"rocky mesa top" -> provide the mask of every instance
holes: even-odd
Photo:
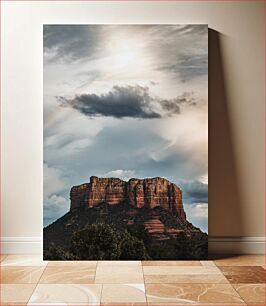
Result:
[[[82,184],[71,188],[70,196],[71,202],[71,210],[81,206],[93,207],[103,202],[105,202],[111,205],[115,205],[126,201],[131,205],[138,208],[146,207],[151,209],[160,206],[169,211],[181,220],[186,221],[186,215],[183,207],[182,196],[182,191],[178,186],[164,178],[159,177],[142,179],[132,178],[127,182],[117,178],[99,178],[91,175],[89,183]]]

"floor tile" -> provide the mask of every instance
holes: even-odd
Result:
[[[260,266],[265,265],[265,256],[263,255],[242,255],[238,256],[235,256],[220,258],[214,260],[216,265],[219,266]]]
[[[130,267],[141,266],[142,262],[140,261],[115,261],[109,260],[111,261],[98,261],[98,267],[108,266],[112,267],[117,266],[121,267],[122,266]]]
[[[31,284],[38,283],[39,280],[45,268],[46,267],[33,267],[15,266],[17,267],[11,266],[4,266],[6,267],[1,267],[1,282],[3,283],[7,283],[12,284],[10,283],[19,284],[27,284],[27,283]]]
[[[1,284],[1,306],[5,303],[27,303],[34,290],[36,286],[35,284]]]
[[[205,266],[216,266],[214,261],[210,260],[204,260],[199,262],[202,264],[200,265]]]
[[[194,260],[196,261],[189,261],[191,260],[183,261],[182,260],[176,261],[172,260],[170,261],[164,260],[166,261],[155,260],[153,261],[142,261],[142,265],[145,266],[200,266],[202,265],[200,261]]]
[[[97,264],[97,261],[49,261],[48,263],[48,267],[69,267],[73,266],[78,267],[82,266],[85,267],[96,268]]]
[[[121,303],[117,303],[113,302],[114,303],[110,302],[112,303],[102,303],[99,305],[104,306],[147,306],[147,303],[145,302],[138,303],[140,302],[133,303],[135,302],[129,303],[124,303],[126,302]],[[153,305],[156,306],[158,305]],[[165,306],[167,305],[162,305]]]
[[[27,306],[27,303],[23,302],[25,303],[20,303],[13,302],[9,303],[5,303],[3,304],[2,302],[1,306]]]
[[[162,275],[160,274],[167,275],[196,275],[208,274],[206,275],[215,274],[221,274],[221,272],[217,267],[211,266],[212,267],[206,266],[190,266],[192,267],[186,266],[143,266],[143,269],[144,275]]]
[[[1,262],[1,266],[45,266],[49,263],[47,261],[43,261],[42,256],[43,255],[9,255]]]
[[[113,303],[111,304],[118,303],[131,303],[146,303],[145,288],[143,283],[141,284],[104,284],[103,287],[102,292],[101,303]]]
[[[181,284],[190,284],[188,283],[195,284],[227,284],[229,283],[227,279],[222,275],[215,274],[211,275],[204,275],[144,275],[144,277],[145,283],[150,284],[170,283]]]
[[[265,303],[266,292],[265,291],[265,284],[234,284],[233,286],[236,290],[238,293],[246,303]]]
[[[265,270],[260,266],[235,266],[237,267],[228,266],[224,267],[220,266],[219,268],[223,273],[230,283],[264,283],[265,281]]]
[[[227,284],[145,284],[146,290],[147,299],[148,303],[176,303],[183,304],[190,303],[188,304],[199,303],[203,304],[209,303],[218,304],[235,303],[244,304],[243,300],[240,297],[231,285]]]
[[[95,269],[93,268],[89,268],[82,266],[72,266],[66,267],[59,266],[55,267],[47,267],[44,272],[39,282],[39,283],[44,284],[69,284],[67,283],[76,284],[85,284],[94,283],[95,273]]]
[[[6,254],[0,254],[0,261],[2,261],[8,256]]]
[[[232,302],[234,303],[220,303],[218,302],[214,303],[210,303],[188,302],[173,302],[161,303],[147,302],[147,306],[186,306],[190,305],[197,306],[218,306],[216,305],[223,306],[247,306],[247,304],[243,302],[241,304],[240,302],[238,303]],[[264,305],[251,305],[254,306],[266,306]],[[115,306],[124,306],[124,304],[122,305],[112,305]]]
[[[100,298],[102,286],[94,284],[39,284],[34,291],[29,301],[28,305],[33,305],[37,304],[37,305],[45,303],[53,305],[57,304],[70,305],[77,305],[82,304],[93,305],[100,305]]]
[[[145,266],[143,267],[145,283],[227,283],[228,285],[228,281],[217,267],[209,266],[192,266],[190,267],[186,266],[180,267],[182,266],[175,266],[170,267],[166,266]]]
[[[111,284],[122,283],[143,283],[144,281],[143,277],[142,266],[140,265],[126,265],[118,266],[120,265],[109,266],[105,265],[101,266],[99,263],[96,270],[95,283],[107,283]]]
[[[104,306],[147,306],[147,303],[145,302],[143,302],[139,303],[140,302],[133,303],[135,302],[129,303],[131,302],[127,303],[124,302],[120,303],[111,302],[109,303],[102,303],[99,305]],[[162,305],[165,306],[167,305]],[[156,304],[155,306],[157,306]]]

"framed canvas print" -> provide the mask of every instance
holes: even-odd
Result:
[[[43,197],[44,225],[44,260],[152,260],[207,259],[208,250],[208,26],[200,24],[190,25],[169,24],[165,25],[43,25],[44,84],[44,193]]]

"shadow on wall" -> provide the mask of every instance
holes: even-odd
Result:
[[[209,121],[209,237],[241,236],[239,234],[243,232],[243,222],[241,208],[241,197],[239,192],[234,151],[232,132],[230,128],[230,124],[229,103],[226,90],[226,81],[224,77],[223,65],[221,47],[221,43],[226,37],[222,34],[212,29],[209,29]]]

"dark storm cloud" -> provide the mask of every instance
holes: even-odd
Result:
[[[184,183],[183,181],[182,186],[182,187],[184,195],[184,200],[185,200],[189,203],[208,203],[208,184],[205,184],[199,181],[191,181],[193,182]]]
[[[161,116],[157,112],[153,111],[152,106],[152,99],[149,94],[148,88],[139,86],[130,86],[124,87],[114,86],[112,90],[105,94],[100,95],[92,94],[84,94],[76,96],[73,100],[69,100],[63,97],[58,97],[59,101],[61,101],[63,106],[70,106],[73,108],[90,117],[98,116],[102,116],[120,118],[128,117],[139,118],[160,118]]]
[[[180,112],[180,108],[178,104],[178,100],[161,100],[160,103],[163,109],[166,110],[172,114],[179,114]]]
[[[193,97],[193,93],[184,93],[184,94],[174,99],[168,100],[160,100],[159,102],[162,108],[168,112],[168,116],[170,116],[174,114],[179,114],[180,112],[180,107],[183,106],[196,106],[197,104],[195,98]]]
[[[133,118],[144,118],[149,119],[160,118],[164,116],[171,116],[180,113],[180,106],[184,105],[193,106],[197,104],[192,93],[185,93],[177,98],[168,100],[155,97],[151,97],[148,87],[144,87],[137,85],[135,86],[127,86],[125,87],[115,86],[108,93],[99,95],[93,94],[88,94],[76,95],[73,99],[69,99],[62,96],[57,97],[57,99],[61,104],[61,106],[70,107],[77,110],[86,116],[93,117],[101,116],[119,118],[124,118],[128,117]],[[162,115],[159,111],[154,109],[159,107],[163,111]]]
[[[97,50],[99,46],[99,41],[101,29],[101,26],[75,25],[44,25],[43,30],[43,42],[44,50],[45,54],[51,54],[49,58],[51,60],[76,60],[84,57],[88,57],[94,54]]]

